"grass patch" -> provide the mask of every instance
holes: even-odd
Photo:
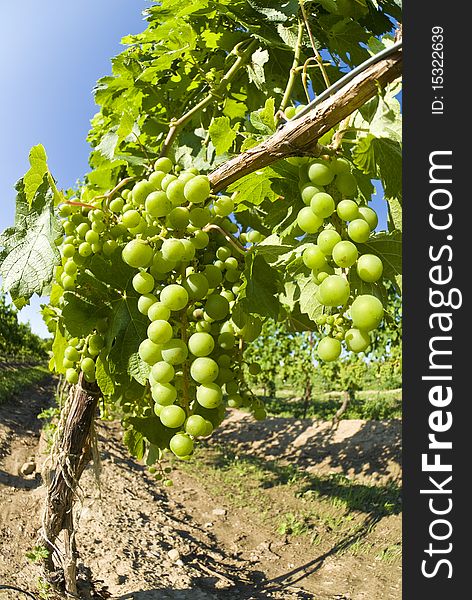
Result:
[[[48,369],[43,366],[10,366],[0,369],[0,404],[6,401],[15,394],[43,380],[50,374]]]

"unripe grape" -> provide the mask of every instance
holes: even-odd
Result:
[[[345,172],[337,175],[335,179],[335,184],[340,193],[346,196],[352,196],[356,193],[357,189],[357,182],[353,174],[349,172]]]
[[[319,269],[323,268],[326,264],[326,258],[324,254],[321,250],[318,245],[312,244],[305,249],[302,256],[304,264],[310,269]]]
[[[157,345],[161,345],[167,342],[172,338],[173,334],[173,330],[171,324],[164,320],[154,320],[149,324],[147,331],[148,338]]]
[[[152,366],[151,371],[151,375],[154,380],[159,383],[169,383],[173,380],[175,375],[175,371],[172,365],[164,361],[158,361]]]
[[[363,219],[359,218],[350,222],[348,226],[348,235],[354,242],[359,243],[364,243],[369,239],[370,235],[370,228],[368,223]]]
[[[151,274],[144,271],[140,271],[134,276],[132,281],[133,287],[138,294],[145,294],[150,293],[154,289],[155,283],[154,279]]]
[[[326,337],[321,339],[318,345],[317,349],[320,359],[326,362],[330,362],[336,360],[340,356],[341,352],[341,342],[337,339],[330,337]]]
[[[380,300],[373,295],[365,294],[357,297],[352,304],[350,308],[350,311],[353,324],[356,328],[366,331],[370,331],[377,328],[382,320],[384,312],[383,306]]]
[[[161,421],[164,426],[175,429],[181,427],[184,423],[186,419],[186,414],[184,410],[180,407],[176,405],[168,405],[163,408],[159,416]]]
[[[348,282],[344,277],[337,275],[330,275],[321,283],[318,289],[318,292],[321,303],[326,306],[337,306],[344,305],[348,300],[350,293],[350,287]]]
[[[339,267],[346,268],[352,266],[356,261],[358,257],[358,251],[356,247],[352,242],[348,241],[342,241],[337,243],[334,247],[332,251],[332,256],[334,261]]]
[[[167,157],[160,157],[155,161],[154,166],[154,170],[157,171],[161,171],[165,173],[169,173],[172,169],[173,168],[173,164],[171,160]]]
[[[310,182],[304,184],[301,188],[301,196],[303,201],[306,205],[310,205],[311,201],[315,194],[319,193],[324,192],[324,188],[321,186],[316,186]]]
[[[321,227],[323,223],[323,219],[314,214],[310,207],[308,206],[303,208],[298,212],[297,219],[297,223],[300,228],[303,231],[307,233],[315,233]]]
[[[92,358],[88,357],[84,357],[86,358],[83,358],[80,364],[81,370],[85,373],[94,373],[95,369],[95,363]]]
[[[235,257],[231,256],[224,261],[224,264],[226,269],[230,269],[237,270],[239,266],[238,260]]]
[[[146,339],[141,342],[138,349],[138,353],[141,359],[148,364],[152,365],[161,360],[162,357],[161,352],[161,347],[156,344],[149,339]]]
[[[336,211],[339,217],[344,221],[350,221],[358,218],[359,214],[359,208],[356,202],[352,200],[341,200],[337,206]]]
[[[373,230],[377,227],[378,223],[378,217],[376,212],[371,208],[367,206],[360,206],[359,209],[360,216],[368,223],[371,230]]]
[[[311,200],[310,205],[311,210],[320,218],[326,218],[332,215],[335,209],[335,205],[334,200],[331,195],[324,192],[314,194]]]
[[[74,245],[70,244],[65,244],[62,249],[62,254],[65,258],[69,258],[73,257],[75,253],[75,249]]]
[[[334,247],[337,243],[341,241],[341,236],[336,230],[332,229],[325,229],[318,235],[317,244],[321,251],[326,255],[331,255]]]
[[[187,305],[189,298],[188,294],[184,287],[177,284],[171,284],[162,289],[160,296],[160,302],[166,306],[172,311],[178,311],[183,309]]]
[[[162,384],[160,383],[156,383],[152,386],[151,391],[152,397],[156,403],[164,406],[168,406],[173,404],[177,397],[177,391],[175,387],[169,383]]]
[[[174,208],[169,214],[166,222],[167,226],[173,229],[179,230],[183,230],[188,226],[189,222],[189,210],[185,207],[178,206]]]
[[[177,207],[184,203],[185,203],[186,199],[184,195],[184,188],[185,184],[181,179],[177,179],[170,182],[166,190],[166,194],[171,203],[173,207]]]
[[[195,359],[191,365],[190,372],[193,379],[198,383],[204,384],[213,382],[218,376],[219,370],[218,364],[213,359],[206,357],[200,357]]]
[[[193,453],[194,446],[193,442],[190,437],[185,434],[179,433],[172,437],[170,441],[169,446],[172,452],[178,457],[184,457],[189,455]]]
[[[169,341],[160,347],[161,351],[162,359],[166,362],[172,365],[182,364],[186,359],[188,355],[188,350],[187,346],[184,341],[177,338],[174,338]]]
[[[342,173],[349,173],[350,171],[350,165],[348,161],[348,160],[342,157],[336,157],[332,160],[331,165],[331,167],[333,171],[336,175],[338,175]]]
[[[209,197],[210,191],[210,184],[207,176],[203,175],[199,175],[186,182],[184,188],[184,194],[186,199],[190,202],[194,204],[198,204],[203,202]]]
[[[102,248],[103,253],[105,257],[110,257],[115,251],[118,247],[118,243],[114,240],[113,239],[109,239],[104,241]]]
[[[154,191],[147,196],[145,203],[145,208],[148,214],[155,218],[159,218],[167,216],[172,210],[172,205],[165,192],[161,191]]]
[[[115,213],[119,213],[123,210],[124,202],[123,198],[118,197],[110,201],[109,207],[112,212]]]
[[[145,241],[138,239],[134,239],[127,243],[122,252],[122,257],[125,263],[135,268],[146,267],[152,261],[153,255],[153,250]]]
[[[194,356],[199,357],[204,357],[209,355],[213,351],[215,344],[213,338],[209,333],[203,332],[196,332],[190,336],[188,342],[188,346],[190,351]]]
[[[200,415],[195,414],[188,417],[187,421],[185,423],[185,431],[190,435],[197,437],[205,436],[207,431],[207,421]]]
[[[205,226],[209,223],[211,218],[211,214],[208,208],[195,207],[190,210],[189,214],[190,222],[194,227],[200,228]]]
[[[229,303],[227,299],[222,296],[215,293],[210,295],[207,299],[205,303],[205,311],[211,319],[217,320],[221,320],[225,318],[228,314],[229,310]]]
[[[67,275],[72,276],[76,274],[78,269],[77,270],[77,266],[73,260],[69,259],[64,265],[64,271]]]
[[[220,405],[223,397],[221,387],[214,383],[206,383],[208,384],[199,385],[196,390],[196,398],[198,403],[205,408],[212,409],[210,408],[215,408]]]
[[[227,350],[231,350],[235,345],[236,341],[235,337],[232,333],[228,332],[222,332],[218,337],[218,344],[222,349]]]
[[[248,243],[249,242],[255,244],[253,243],[258,243],[262,241],[262,235],[259,231],[255,230],[251,230],[253,231],[249,231],[246,235]]]
[[[184,248],[184,253],[182,259],[184,261],[189,262],[194,258],[196,251],[195,247],[191,242],[191,241],[185,238],[184,238],[180,240]]]
[[[346,332],[344,337],[348,350],[357,353],[365,351],[367,349],[371,342],[369,334],[365,331],[355,328],[351,328]]]
[[[77,233],[81,238],[85,238],[86,233],[90,230],[90,227],[88,223],[82,222],[77,227]]]
[[[78,361],[80,356],[79,353],[76,348],[72,346],[67,346],[64,352],[64,356],[69,360],[73,362],[77,362]]]
[[[154,186],[144,179],[134,185],[132,189],[131,194],[133,201],[137,204],[143,205],[147,197],[150,193],[154,191]]]
[[[73,368],[68,368],[65,373],[65,377],[67,382],[74,385],[78,383],[79,377],[79,375],[77,371]]]
[[[179,239],[172,238],[164,240],[161,249],[162,257],[167,261],[177,262],[181,261],[183,256],[185,252],[185,248]]]
[[[164,176],[164,177],[161,182],[161,184],[162,190],[166,191],[168,187],[173,181],[177,180],[176,176],[170,173],[169,173]]]
[[[207,233],[203,231],[199,230],[195,232],[194,231],[194,236],[191,241],[197,249],[202,249],[209,245],[209,237]]]
[[[150,270],[155,277],[157,273],[168,273],[175,269],[177,262],[167,260],[163,258],[162,254],[159,252],[154,255],[152,265]]]
[[[207,279],[205,275],[201,273],[192,273],[187,277],[183,283],[184,288],[186,289],[190,298],[200,300],[204,298],[208,294],[209,288],[209,284]]]
[[[329,164],[322,162],[315,162],[309,166],[308,171],[308,176],[311,182],[316,185],[325,186],[332,182],[334,178],[334,174]]]
[[[228,216],[233,212],[234,208],[234,203],[230,197],[222,196],[215,202],[214,207],[214,211],[217,216],[224,217]]]
[[[78,252],[81,256],[85,258],[90,256],[92,253],[92,249],[91,245],[87,242],[83,242],[79,245]]]
[[[148,317],[151,321],[160,320],[168,321],[170,317],[171,311],[165,305],[160,302],[156,301],[150,305],[146,313]]]
[[[288,120],[294,117],[296,113],[296,108],[293,106],[287,106],[284,112],[285,116]]]
[[[229,258],[231,257],[231,249],[226,246],[222,246],[218,248],[216,252],[216,256],[219,260],[224,261]],[[237,268],[237,263],[236,261],[236,267],[234,268]]]
[[[66,274],[63,274],[61,280],[62,286],[65,290],[70,291],[74,289],[75,289],[75,281],[73,277]]]
[[[382,276],[383,268],[383,264],[381,260],[378,256],[371,254],[364,254],[359,257],[356,268],[358,274],[361,280],[371,283],[377,281]]]
[[[138,302],[138,309],[141,314],[147,315],[150,308],[157,300],[156,296],[152,294],[148,293],[149,294],[144,294],[139,297]]]

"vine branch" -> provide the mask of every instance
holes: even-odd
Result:
[[[309,24],[308,16],[306,12],[304,4],[304,0],[299,0],[299,3],[302,15],[307,31],[310,41],[315,57],[316,62],[320,69],[327,89],[331,84],[327,73],[321,56],[316,46],[315,40]]]
[[[214,193],[222,190],[242,177],[267,166],[278,160],[292,156],[314,156],[318,150],[317,140],[376,95],[379,88],[383,88],[402,75],[402,50],[398,49],[387,57],[369,66],[354,77],[342,87],[311,110],[304,116],[288,122],[265,141],[224,163],[209,174],[210,182]]]
[[[279,109],[280,112],[283,113],[290,99],[291,94],[294,86],[298,69],[300,63],[304,26],[302,21],[299,21],[298,26],[298,35],[296,45],[294,50],[294,54],[293,63],[290,72],[289,78],[286,87]]]

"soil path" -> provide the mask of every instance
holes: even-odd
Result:
[[[213,491],[198,472],[177,471],[173,474],[174,488],[162,488],[147,472],[143,466],[130,458],[120,441],[120,432],[117,423],[104,423],[99,428],[99,444],[102,460],[99,492],[95,484],[92,469],[85,472],[82,482],[84,494],[77,537],[81,566],[81,595],[82,599],[149,600],[305,600],[397,600],[401,597],[399,565],[384,565],[370,556],[355,556],[348,553],[338,553],[328,539],[322,547],[314,547],[307,538],[276,535],[274,528],[247,506],[235,507],[220,489]],[[24,596],[18,592],[1,590],[1,585],[13,585],[37,593],[40,570],[25,559],[25,554],[34,546],[39,526],[44,491],[39,473],[46,456],[46,444],[40,437],[40,423],[36,416],[49,403],[54,391],[54,381],[47,380],[33,391],[28,391],[0,407],[0,600],[22,600]],[[391,527],[398,533],[400,517],[392,516],[378,530],[388,538]],[[29,475],[21,475],[21,467],[28,462],[35,463],[37,469]],[[238,427],[233,419],[228,435],[235,438]],[[218,441],[237,446],[235,442],[223,437]],[[268,498],[277,504],[277,498],[273,495]]]

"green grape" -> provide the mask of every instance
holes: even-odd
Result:
[[[378,217],[376,212],[371,208],[367,206],[360,206],[359,209],[360,216],[368,223],[371,230],[377,229],[378,221]]]
[[[196,249],[202,249],[209,245],[209,237],[207,233],[203,231],[199,230],[194,232],[194,236],[191,240]]]
[[[68,383],[74,385],[78,383],[79,379],[79,375],[75,368],[67,368],[65,374],[65,378]]]
[[[172,437],[170,441],[169,446],[172,452],[179,458],[188,456],[193,453],[194,445],[192,439],[187,435],[182,433],[178,433]]]
[[[253,411],[253,415],[256,420],[264,420],[267,416],[267,414],[264,408],[258,408]]]
[[[337,206],[336,211],[339,217],[344,221],[350,221],[358,218],[359,214],[359,208],[356,202],[352,200],[341,200]]]
[[[215,408],[220,405],[223,397],[222,390],[220,386],[214,383],[206,383],[198,386],[196,390],[196,398],[198,403],[203,407],[209,409]]]
[[[293,106],[290,106],[286,107],[284,112],[286,119],[290,120],[291,119],[295,116],[296,112],[296,108]]]
[[[152,275],[144,271],[139,271],[133,278],[132,283],[134,290],[140,294],[147,294],[151,292],[155,287],[155,283],[154,279]]]
[[[369,239],[370,235],[370,228],[368,223],[363,219],[359,218],[354,220],[349,223],[348,228],[348,235],[354,242],[359,243],[364,243]]]
[[[337,175],[335,179],[335,184],[340,193],[346,196],[352,196],[356,193],[357,189],[357,182],[353,174],[349,172],[345,172]]]
[[[214,267],[215,265],[220,271],[224,271],[225,267],[224,262],[220,260],[216,260],[214,263]]]
[[[172,311],[180,311],[187,305],[189,298],[188,294],[184,287],[177,284],[170,284],[162,289],[160,296],[160,302],[166,306]]]
[[[121,213],[123,209],[124,203],[124,202],[123,198],[118,197],[110,201],[109,207],[112,212],[115,213]]]
[[[198,415],[192,415],[188,417],[185,423],[185,429],[186,433],[195,437],[201,437],[207,435],[207,422],[202,416]]]
[[[156,276],[156,273],[168,273],[175,269],[177,263],[173,261],[165,260],[160,252],[154,255],[152,265],[150,270],[153,275]]]
[[[116,241],[112,239],[110,239],[104,241],[102,249],[103,253],[106,257],[111,257],[112,255],[118,247],[118,245]]]
[[[72,368],[76,365],[75,364],[74,362],[69,360],[65,358],[63,360],[63,368],[68,369],[68,368]]]
[[[333,229],[324,229],[318,236],[317,240],[317,244],[320,249],[324,255],[331,255],[334,247],[337,243],[341,241],[341,237],[339,233]]]
[[[165,305],[160,302],[156,301],[150,305],[146,313],[148,317],[151,321],[160,320],[168,321],[170,317],[171,311]]]
[[[231,249],[226,246],[222,246],[218,248],[216,252],[216,256],[219,260],[224,261],[227,259],[231,257]],[[236,264],[236,269],[237,267],[237,262]]]
[[[91,230],[86,233],[85,237],[85,241],[91,244],[96,244],[100,241],[100,237],[99,233],[93,230]]]
[[[75,248],[73,244],[65,244],[62,249],[62,255],[66,258],[70,258],[74,256],[75,252]]]
[[[194,299],[199,300],[203,299],[208,294],[209,288],[209,284],[208,280],[204,274],[200,273],[192,273],[184,280],[183,285],[187,292],[190,298]]]
[[[161,353],[161,347],[156,344],[149,339],[144,339],[140,344],[138,349],[138,353],[141,359],[148,364],[152,365],[161,360],[163,357]]]
[[[205,201],[209,197],[210,193],[210,184],[207,176],[203,175],[198,175],[185,183],[184,192],[185,198],[190,202],[194,204],[199,204]]]
[[[210,222],[211,216],[210,210],[207,208],[195,207],[190,210],[189,214],[190,222],[194,227],[200,228],[206,226]]]
[[[311,200],[310,205],[311,210],[320,218],[326,218],[332,215],[335,210],[335,204],[334,200],[331,195],[324,192],[314,194]]]
[[[89,382],[93,382],[96,381],[96,377],[95,372],[84,372],[83,376],[84,376],[85,381]]]
[[[198,383],[204,384],[213,382],[218,376],[219,370],[218,364],[213,359],[206,357],[200,357],[195,359],[191,365],[190,370],[191,377]]]
[[[185,183],[196,176],[196,173],[195,173],[188,171],[183,171],[179,173],[178,178],[181,181]]]
[[[134,185],[131,191],[131,195],[133,200],[136,204],[143,205],[148,195],[154,191],[154,188],[152,184],[145,180],[142,180]]]
[[[164,177],[161,182],[161,184],[162,190],[166,191],[168,187],[173,181],[177,180],[176,176],[170,173],[169,173],[164,176]]]
[[[63,275],[61,281],[62,283],[62,287],[66,290],[70,290],[68,291],[75,289],[75,282],[74,278],[68,275],[64,274]]]
[[[331,167],[333,171],[336,175],[338,175],[342,173],[349,173],[350,171],[350,165],[348,161],[348,160],[342,157],[336,157],[332,160],[331,165]]]
[[[80,356],[78,351],[75,347],[70,345],[70,346],[66,347],[64,354],[65,358],[69,360],[69,361],[76,362],[79,360]]]
[[[297,223],[300,228],[306,233],[315,233],[321,227],[323,223],[323,219],[314,214],[310,207],[308,206],[303,208],[298,212],[297,219]]]
[[[174,338],[164,344],[160,347],[162,358],[164,361],[172,365],[176,365],[181,364],[185,361],[188,355],[188,350],[187,346],[184,341],[177,338]]]
[[[170,340],[173,336],[173,331],[172,327],[168,321],[162,320],[155,320],[150,323],[147,330],[147,334],[149,339],[156,344],[160,345],[164,344]]]
[[[353,352],[357,353],[365,351],[367,349],[371,342],[369,334],[365,331],[355,328],[350,328],[345,334],[344,338],[346,343],[347,349]]]
[[[312,244],[305,249],[302,256],[304,264],[310,269],[319,269],[323,268],[326,264],[326,258],[324,254],[321,250],[318,245]]]
[[[86,233],[90,230],[90,227],[88,223],[83,223],[85,222],[81,223],[77,226],[77,233],[81,238],[85,238]]]
[[[166,194],[171,203],[173,207],[177,207],[184,203],[185,203],[186,199],[184,195],[184,189],[185,183],[181,180],[177,179],[170,182],[166,190]]]
[[[194,258],[196,251],[195,247],[194,246],[191,242],[191,241],[185,238],[184,238],[180,240],[184,248],[184,254],[182,260],[188,262],[189,262]]]
[[[308,176],[311,182],[317,185],[321,186],[325,186],[332,182],[334,178],[334,173],[331,168],[330,165],[325,162],[314,162],[309,166],[308,171]]]
[[[90,350],[97,354],[101,351],[105,344],[105,341],[102,335],[98,334],[94,334],[89,338],[88,345]]]
[[[78,246],[78,251],[79,255],[85,258],[90,256],[92,253],[92,249],[91,245],[87,242],[83,242]]]
[[[225,268],[227,269],[231,269],[236,270],[239,268],[239,264],[237,259],[235,257],[231,256],[224,261]]]
[[[127,243],[122,252],[122,257],[125,263],[132,267],[139,268],[148,266],[152,260],[153,256],[153,250],[145,241],[138,239],[134,239]]]
[[[161,421],[164,426],[173,429],[181,427],[184,423],[186,419],[186,414],[184,410],[180,407],[176,405],[168,405],[163,408],[159,416]]]
[[[164,240],[161,249],[162,256],[165,261],[173,262],[177,262],[181,261],[185,252],[185,248],[179,239],[172,238]]]
[[[359,276],[361,280],[371,283],[379,280],[382,275],[383,271],[383,264],[381,260],[378,256],[371,254],[365,254],[360,256],[358,260],[356,269]]]
[[[173,485],[173,481],[169,479],[165,479],[163,482],[163,485],[166,487],[172,487]]]
[[[222,217],[227,217],[233,212],[234,208],[234,203],[232,199],[226,196],[221,196],[215,203],[213,208],[216,215]]]
[[[237,394],[239,389],[238,383],[234,380],[227,382],[225,386],[226,392],[229,396],[231,396]]]
[[[258,375],[262,370],[261,366],[257,363],[251,363],[249,366],[249,373],[252,375]]]
[[[161,191],[154,191],[147,196],[145,203],[145,208],[147,213],[153,217],[157,218],[166,217],[170,213],[172,209],[172,205],[165,192]]]
[[[238,330],[239,335],[246,341],[249,342],[253,341],[260,335],[262,328],[262,321],[258,317],[254,317],[250,315],[247,320],[243,327]]]
[[[259,231],[255,230],[251,230],[253,231],[249,231],[246,235],[248,243],[249,242],[255,244],[253,243],[258,243],[262,241],[262,235]]]
[[[151,389],[152,398],[156,403],[164,406],[168,406],[173,404],[177,397],[177,391],[175,387],[169,383],[162,384],[160,383],[155,383]]]
[[[185,207],[177,206],[170,212],[167,218],[167,223],[171,228],[176,229],[185,229],[189,223],[189,210]]]
[[[235,346],[236,340],[235,336],[232,333],[228,332],[222,332],[218,337],[218,344],[222,349],[226,350],[230,350]]]
[[[167,157],[161,157],[156,160],[154,164],[154,170],[157,171],[161,171],[164,173],[168,173],[172,170],[173,166],[173,164],[171,160]]]
[[[92,358],[88,357],[86,357],[81,360],[80,366],[81,370],[85,373],[90,373],[88,374],[94,373],[95,369],[95,363]]]
[[[157,300],[156,296],[152,294],[148,293],[149,294],[144,294],[139,297],[138,302],[138,309],[141,314],[147,315],[150,308]]]
[[[348,300],[350,293],[350,286],[347,280],[343,277],[339,275],[330,275],[321,283],[318,289],[319,297],[322,304],[326,306],[337,306],[344,305]]]
[[[203,332],[196,332],[189,337],[188,343],[188,347],[190,351],[194,356],[199,357],[205,357],[209,355],[213,351],[215,344],[213,337],[209,333]]]
[[[173,380],[175,375],[175,371],[172,365],[164,361],[158,361],[152,366],[151,371],[151,375],[155,382],[162,383],[169,383]]]
[[[72,235],[75,231],[75,227],[73,223],[71,221],[67,221],[63,223],[63,226],[65,234],[68,236]]]
[[[77,266],[73,260],[69,259],[64,265],[64,272],[68,275],[72,276],[76,274],[78,269],[77,270]]]
[[[200,321],[196,324],[196,328],[197,332],[201,332],[210,333],[211,331],[211,324],[208,322],[204,321]]]
[[[382,320],[384,312],[383,306],[380,300],[373,295],[365,294],[357,297],[353,302],[350,308],[351,317],[354,327],[366,331],[370,331],[377,328]]]
[[[322,361],[327,362],[331,362],[335,360],[340,356],[341,352],[341,342],[337,339],[330,337],[325,337],[320,340],[318,345],[317,350],[319,356]]]
[[[222,320],[228,315],[229,311],[229,303],[227,299],[217,293],[209,295],[205,303],[205,311],[210,318],[214,320]]]
[[[352,266],[356,261],[358,257],[358,251],[356,247],[352,242],[348,241],[342,241],[337,243],[334,247],[332,251],[332,256],[334,261],[339,267],[346,268]]]
[[[314,195],[320,193],[324,192],[324,188],[321,186],[316,186],[309,182],[304,184],[301,188],[301,196],[303,201],[306,205],[310,205],[312,199]]]

